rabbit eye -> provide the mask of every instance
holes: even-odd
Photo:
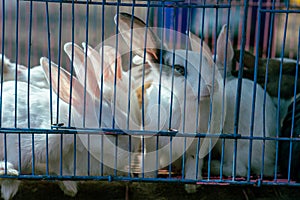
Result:
[[[174,68],[177,72],[183,76],[185,75],[185,71],[183,66],[177,65],[175,65]]]

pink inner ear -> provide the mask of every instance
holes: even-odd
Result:
[[[122,77],[122,61],[121,57],[119,53],[117,53],[117,58],[115,57],[116,49],[110,46],[104,46],[104,54],[103,71],[103,75],[105,79],[106,80],[113,81],[115,76],[114,76],[116,72],[116,75],[117,80],[120,80]],[[116,71],[115,70],[115,61],[117,65],[116,67]],[[102,49],[100,49],[100,56],[102,52]]]
[[[121,57],[118,52],[118,56],[117,54],[118,58],[117,56],[117,79],[121,79],[122,77],[122,62]]]

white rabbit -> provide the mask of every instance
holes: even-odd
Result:
[[[37,66],[30,68],[30,84],[31,84],[40,88],[49,88],[49,86],[45,76],[41,67],[42,66]],[[0,54],[0,65],[2,62],[2,58],[3,60],[3,81],[15,80],[15,75],[16,65],[15,63],[11,63],[9,59],[5,57],[5,55],[4,54]],[[22,65],[17,64],[17,73],[18,81],[27,82],[28,82],[28,68]]]
[[[264,103],[264,91],[260,85],[256,85],[256,95],[255,102],[253,136],[256,137],[275,137],[276,133],[276,108],[268,94],[266,96],[265,110],[263,109]],[[246,177],[249,169],[253,175],[260,175],[262,168],[262,162],[263,140],[253,140],[252,147],[251,169],[248,168],[249,146],[249,140],[241,139],[237,141],[236,175]],[[242,84],[238,130],[237,132],[243,136],[250,136],[253,94],[254,82],[247,79],[242,79]],[[234,133],[234,115],[236,104],[237,89],[238,79],[233,77],[228,73],[225,89],[227,106],[227,110],[223,133]],[[265,141],[264,158],[264,169],[263,174],[266,176],[271,176],[274,174],[275,154],[275,142],[267,140]],[[233,162],[234,140],[228,139],[225,142],[223,173],[225,176],[229,176],[233,174],[232,166]],[[224,66],[226,36],[227,26],[225,25],[222,29],[217,42],[217,63],[219,69],[223,70]],[[227,71],[231,72],[231,63],[233,56],[233,49],[230,41],[228,41],[227,52]],[[220,168],[218,164],[214,163],[212,165],[212,173],[219,174]],[[221,154],[221,147],[222,149],[221,140],[216,147],[218,152]],[[263,121],[263,114],[265,111],[265,128]],[[265,136],[263,134],[265,130]]]
[[[113,175],[115,170],[111,169],[116,166],[120,173],[125,174],[125,172],[131,150],[128,146],[128,136],[118,136],[118,146],[114,145],[116,136],[103,136],[103,175]],[[31,128],[50,128],[49,89],[41,89],[31,85],[30,104]],[[3,82],[3,104],[2,127],[14,128],[14,100],[15,96],[14,91],[14,81]],[[60,101],[60,117],[59,122],[68,124],[68,106],[70,94],[70,84],[71,76],[61,68],[59,97],[64,101]],[[72,78],[73,82],[72,87],[73,91],[72,96],[72,116],[76,126],[80,126],[82,121],[83,111],[83,107],[84,88],[76,78]],[[72,175],[74,171],[74,136],[69,134],[63,135],[63,175]],[[76,175],[87,175],[88,171],[88,151],[85,145],[86,140],[88,136],[82,136],[76,135],[77,140],[76,145]],[[18,159],[19,155],[18,144],[18,135],[14,134],[7,134],[6,138],[7,148],[6,147],[8,173],[15,175],[15,171],[18,167]],[[60,146],[60,134],[48,134],[49,160],[50,173],[59,174]],[[28,127],[27,110],[27,101],[24,97],[27,93],[26,83],[22,82],[17,82],[18,86],[18,104],[17,127],[22,128]],[[27,172],[31,170],[32,148],[32,138],[31,134],[21,134],[21,163],[22,168],[17,172]],[[100,175],[100,159],[96,157],[98,152],[101,151],[101,136],[90,136],[91,141],[98,142],[96,146],[91,143],[90,155],[90,175]],[[98,127],[98,117],[95,112],[99,106],[99,101],[94,100],[87,91],[86,96],[86,112],[86,127]],[[45,134],[35,134],[35,154],[36,166],[46,162],[45,154],[46,148],[46,138]],[[2,198],[8,199],[14,196],[18,189],[19,181],[13,180],[1,179],[1,186]],[[102,116],[101,127],[108,128],[112,128],[112,122],[111,103],[106,101],[104,97],[102,104]],[[62,181],[61,187],[67,195],[75,196],[77,192],[77,184],[73,181]],[[51,80],[54,91],[58,92],[57,88],[58,82],[58,68],[52,63],[52,78]],[[45,71],[49,80],[49,70],[47,58],[41,58],[41,65]],[[88,91],[92,91],[99,86],[95,80],[93,85],[88,86]],[[0,152],[1,158],[3,161],[5,151],[3,147]],[[56,96],[53,94],[53,108],[56,108]],[[118,112],[118,108],[116,108],[118,114],[123,114],[122,121],[126,116],[126,112]],[[76,68],[81,69],[83,66],[74,62]],[[117,148],[117,163],[114,162],[115,152]],[[4,134],[1,134],[1,144],[4,144]],[[134,142],[134,137],[131,148],[134,149],[137,142]],[[5,169],[1,168],[1,174],[3,174]],[[56,115],[55,109],[52,115]],[[92,69],[90,65],[88,69]],[[4,160],[1,165],[5,162]]]
[[[27,107],[28,103],[30,107],[30,128],[50,128],[49,90],[45,89],[40,89],[30,84],[30,102],[27,101],[27,90],[27,83],[23,82],[17,82],[17,96],[15,93],[15,81],[7,81],[3,83],[2,106],[2,128],[28,128],[28,112]],[[7,171],[9,175],[16,175],[16,173],[12,173],[16,168],[18,173],[27,172],[31,170],[32,155],[32,138],[31,134],[20,134],[20,147],[21,157],[20,157],[22,169],[17,169],[19,162],[18,134],[8,133],[6,135],[6,146],[4,146],[4,140],[5,134],[2,132],[0,140],[1,146],[0,153],[1,165],[5,167],[5,161],[7,161]],[[1,191],[3,199],[8,199],[14,196],[18,189],[19,181],[11,179],[10,180],[2,179],[1,182]],[[45,162],[45,141],[46,137],[45,134],[36,134],[34,143],[35,147],[35,157],[36,163]],[[49,134],[49,143],[52,149],[50,141],[55,140],[58,135]],[[59,140],[53,143],[54,149],[59,148],[58,144]],[[1,174],[4,174],[6,168],[1,168]],[[17,107],[14,103],[17,97]],[[15,116],[15,109],[17,109],[17,115]],[[54,109],[53,114],[55,115],[56,111]],[[61,115],[65,115],[64,113],[62,110]],[[16,116],[16,125],[15,122],[15,118]],[[54,100],[54,106],[55,104],[55,98]],[[49,151],[51,155],[52,151]]]
[[[159,58],[161,45],[157,36],[148,28],[147,38],[145,38],[145,24],[139,19],[134,17],[133,23],[133,28],[130,32],[131,15],[124,13],[119,13],[119,31],[130,46],[130,34],[132,30],[133,36],[132,49],[138,56],[143,57],[146,50],[146,60],[152,69],[145,79],[152,81],[152,85],[147,91],[148,106],[144,109],[146,113],[144,130],[156,131],[174,129],[180,131],[179,136],[182,133],[195,133],[196,130],[203,133],[212,132],[216,132],[220,125],[220,116],[214,115],[217,110],[221,109],[222,101],[221,95],[222,87],[220,74],[215,73],[215,79],[213,76],[213,62],[210,55],[202,60],[201,74],[198,68],[200,62],[195,65],[188,64],[186,75],[186,81],[183,75],[175,71],[174,75],[173,98],[172,108],[170,111],[172,80],[172,70],[173,58],[173,54],[164,48],[163,59],[168,66],[163,66],[162,74],[160,74],[160,65],[155,63]],[[196,138],[173,137],[170,144],[170,137],[161,136],[158,141],[158,150],[156,148],[156,141],[157,137],[146,138],[147,150],[144,167],[146,172],[150,172],[156,170],[156,162],[161,167],[167,166],[177,159],[181,157],[185,151],[185,173],[184,175],[186,179],[202,179],[202,158],[201,156],[196,170],[197,152]],[[182,66],[185,64],[185,50],[180,50],[175,52],[175,64]],[[210,98],[213,98],[212,109],[212,121],[210,129],[208,131],[208,123],[210,108]],[[161,77],[161,92],[160,101],[161,115],[158,119],[158,105],[160,75]],[[187,192],[195,192],[195,186],[186,185]],[[180,169],[182,165],[180,162],[176,162],[176,168]],[[147,40],[147,48],[144,50],[143,41]],[[158,161],[156,159],[156,151],[158,151]],[[199,104],[199,113],[197,113],[198,102]],[[204,148],[204,154],[208,150]],[[198,88],[199,90],[199,98],[198,95]]]

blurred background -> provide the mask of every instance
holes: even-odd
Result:
[[[4,44],[4,54],[13,61],[27,66],[28,60],[29,46],[31,46],[30,55],[30,65],[34,66],[39,64],[39,58],[42,56],[47,56],[51,55],[51,59],[58,64],[59,47],[62,48],[65,42],[72,41],[72,10],[74,7],[74,41],[79,44],[86,40],[86,33],[88,33],[88,43],[94,47],[101,43],[103,30],[105,39],[116,34],[116,27],[114,23],[114,15],[119,11],[131,13],[132,11],[131,1],[126,0],[121,2],[121,6],[115,6],[116,1],[106,1],[108,5],[104,5],[104,13],[102,2],[97,0],[86,6],[86,0],[78,0],[73,6],[71,1],[62,1],[57,0],[48,3],[48,17],[46,10],[46,2],[38,1],[34,1],[0,0],[0,7],[1,13],[0,26],[1,37],[0,44],[0,52]],[[241,41],[243,17],[244,17],[244,2],[242,1],[191,0],[179,3],[189,5],[185,8],[176,8],[176,3],[172,2],[150,1],[136,1],[140,5],[134,8],[134,14],[145,21],[149,10],[149,25],[173,29],[185,33],[188,27],[194,33],[202,37],[209,46],[213,48],[218,34],[223,24],[229,24],[231,32],[231,38],[235,48],[239,48]],[[255,46],[256,40],[259,40],[259,55],[266,58],[269,44],[271,51],[271,57],[276,57],[280,56],[284,36],[285,26],[285,21],[287,20],[286,38],[284,52],[284,56],[292,58],[296,58],[297,50],[297,38],[300,22],[299,13],[290,14],[280,13],[271,14],[267,12],[262,13],[260,24],[257,19],[258,0],[250,0],[249,4],[247,24],[246,49],[255,53]],[[271,9],[273,5],[275,10],[299,10],[300,6],[300,0],[283,1],[279,0],[263,0],[262,5],[262,9]],[[167,44],[171,47],[175,43],[177,48],[185,48],[185,41],[181,41],[181,37],[174,40],[174,36],[166,32],[164,36]],[[61,60],[62,66],[68,68],[69,64],[64,52],[61,48]],[[256,38],[256,30],[260,25],[260,38]],[[187,26],[188,16],[190,16],[191,24]],[[32,16],[32,28],[30,29],[30,19]],[[49,30],[47,27],[47,16],[49,20]],[[147,3],[154,7],[146,8]],[[18,58],[16,58],[16,49],[18,49]],[[271,26],[273,26],[273,30],[270,35]],[[30,8],[32,4],[32,13],[30,13]],[[216,4],[221,7],[216,9]],[[60,18],[62,27],[60,30]],[[50,37],[48,41],[48,30]],[[50,48],[47,47],[50,41]],[[29,37],[30,30],[32,35]],[[61,34],[61,43],[59,39]],[[206,6],[210,8],[202,8]]]

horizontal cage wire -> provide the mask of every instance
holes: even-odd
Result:
[[[167,0],[163,1],[131,0],[22,0],[0,0],[1,49],[0,126],[0,181],[2,198],[9,199],[15,195],[22,179],[43,180],[59,180],[61,188],[66,195],[75,196],[78,190],[76,180],[89,180],[147,182],[169,182],[184,183],[185,192],[195,193],[199,185],[278,185],[299,186],[300,148],[299,128],[300,108],[298,71],[300,56],[300,2],[296,0],[247,0],[243,1],[195,0]]]

